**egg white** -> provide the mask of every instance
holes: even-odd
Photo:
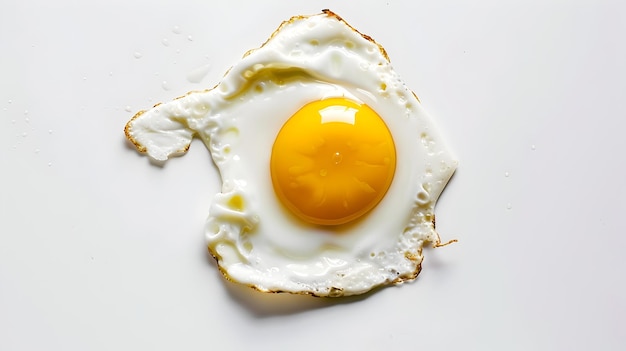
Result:
[[[363,293],[379,285],[413,279],[419,272],[422,259],[421,248],[426,241],[437,245],[440,239],[434,227],[434,205],[457,164],[416,97],[401,81],[391,66],[383,49],[356,31],[329,11],[319,15],[293,18],[282,25],[262,47],[250,52],[230,70],[214,89],[190,94],[136,115],[127,125],[126,134],[140,149],[155,159],[163,160],[175,153],[185,152],[192,138],[197,135],[206,143],[223,179],[222,191],[215,196],[207,222],[206,234],[209,250],[217,258],[221,270],[229,279],[266,291],[280,291],[327,296],[353,295]],[[385,197],[374,209],[358,220],[339,226],[317,226],[302,222],[282,206],[273,189],[269,169],[272,145],[281,127],[296,111],[309,102],[331,97],[344,97],[369,105],[384,119],[394,139],[397,156],[395,177]]]

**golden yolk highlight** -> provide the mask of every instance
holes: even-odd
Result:
[[[271,176],[275,192],[283,204],[300,218],[311,223],[326,225],[339,225],[355,220],[375,207],[385,195],[392,181],[395,172],[396,160],[395,146],[390,132],[381,117],[368,106],[341,97],[310,102],[293,115],[282,127],[273,145],[270,164]]]

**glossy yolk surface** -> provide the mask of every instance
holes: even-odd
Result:
[[[368,106],[342,97],[311,102],[299,110],[284,124],[276,138],[272,151],[270,165],[272,180],[275,192],[285,206],[302,219],[314,224],[331,225],[343,224],[358,218],[376,206],[386,193],[391,183],[395,172],[396,160],[395,146],[390,132],[380,116]]]

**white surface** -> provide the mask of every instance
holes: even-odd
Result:
[[[381,349],[389,346],[432,350],[463,349],[549,350],[624,349],[626,308],[624,196],[626,107],[622,100],[626,87],[625,8],[617,2],[600,1],[438,2],[370,2],[357,5],[320,3],[229,1],[218,4],[192,1],[85,4],[13,1],[0,12],[0,155],[2,159],[0,225],[0,350],[172,350],[297,348],[301,349],[342,348]],[[224,281],[205,251],[202,231],[211,195],[218,190],[218,176],[202,143],[194,142],[189,153],[157,168],[125,143],[122,128],[135,111],[197,89],[211,87],[246,50],[259,46],[281,21],[293,15],[315,13],[328,6],[361,31],[385,46],[395,68],[431,113],[461,162],[437,209],[438,228],[443,239],[459,238],[459,243],[427,252],[422,273],[415,282],[378,291],[363,297],[329,300],[287,295],[263,295]],[[200,83],[191,83],[187,76],[208,63],[210,70]]]

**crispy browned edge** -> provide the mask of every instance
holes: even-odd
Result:
[[[305,295],[323,298],[331,298],[349,296],[356,296],[354,295],[344,295],[342,288],[331,287],[328,295],[321,295],[306,291],[297,291],[299,292],[266,289],[262,289],[253,284],[244,284],[239,282],[232,278],[224,268],[219,263],[221,257],[208,246],[208,250],[210,254],[217,263],[218,268],[220,272],[227,281],[243,285],[260,292],[274,294],[287,293],[297,295]],[[405,252],[405,258],[416,263],[416,269],[410,274],[399,277],[393,280],[382,283],[371,287],[370,291],[383,286],[390,285],[396,285],[415,280],[421,272],[422,268],[422,263],[419,258],[423,258],[423,248],[421,247],[417,250],[417,254],[409,252]],[[433,248],[443,247],[458,241],[454,239],[442,244],[438,235],[437,237],[437,241],[431,244]],[[433,214],[432,224],[434,229],[436,225],[435,215]]]
[[[342,288],[330,287],[330,291],[327,295],[315,294],[314,292],[306,291],[291,291],[279,290],[263,289],[253,284],[243,284],[230,277],[230,276],[226,271],[219,263],[219,258],[209,247],[209,252],[218,264],[218,268],[223,277],[230,282],[243,285],[259,292],[265,293],[276,294],[287,293],[295,295],[303,295],[324,298],[331,298],[349,296],[354,296],[357,294],[345,295]],[[422,265],[421,262],[416,264],[416,269],[411,274],[396,278],[396,279],[373,286],[368,291],[387,285],[396,285],[415,280],[422,270]],[[417,261],[422,255],[422,248],[420,248],[417,255],[410,253],[405,253],[406,258],[412,261]]]
[[[297,292],[277,290],[264,290],[255,285],[249,284],[243,284],[255,290],[266,293],[287,293],[320,297],[339,297],[344,296],[343,289],[331,287],[328,295],[318,295],[312,292],[302,291]],[[343,23],[352,30],[377,46],[385,59],[390,62],[389,56],[383,47],[379,44],[371,37],[360,32],[348,23],[340,16],[328,9],[323,9],[322,13]],[[147,110],[139,110],[125,125],[124,132],[128,140],[134,144],[139,153],[144,153],[147,151],[146,147],[133,138],[130,132],[131,126],[134,121],[143,114]],[[279,26],[259,48],[249,50],[242,56],[245,57],[263,47],[285,26],[298,20],[302,20],[312,16],[316,16],[321,14],[313,15],[299,15],[291,17],[290,19],[282,22]],[[412,274],[400,277],[371,288],[374,289],[382,285],[399,284],[416,279],[421,272],[422,266],[420,261]],[[221,257],[208,246],[208,251],[218,264],[218,269],[225,279],[231,282],[240,283],[230,277],[224,268],[219,263]],[[419,248],[417,255],[409,252],[405,253],[405,257],[413,262],[418,261],[422,254],[422,248]],[[212,88],[203,90],[191,91],[183,95],[173,99],[174,100],[179,99],[194,93],[207,92],[216,88],[219,83]],[[433,243],[433,247],[437,247],[444,246],[457,241],[453,240],[442,245],[439,241]],[[188,146],[182,150],[179,150],[180,153],[186,153],[190,147]],[[225,72],[223,76],[226,76],[232,67]],[[420,101],[416,94],[412,92],[416,99]],[[156,103],[153,108],[162,104]],[[435,225],[435,221],[433,217],[433,226]]]

